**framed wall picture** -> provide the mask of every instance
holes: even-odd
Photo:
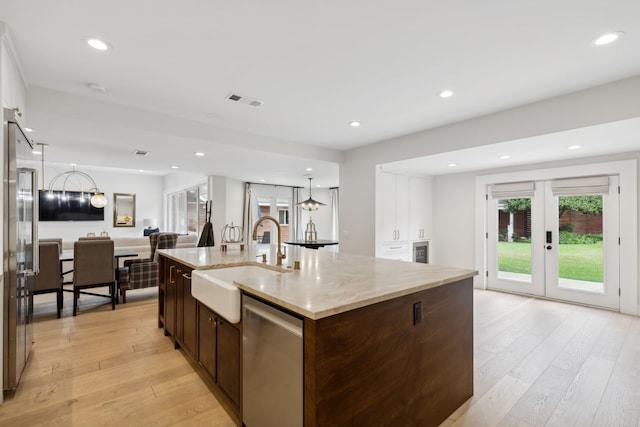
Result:
[[[134,194],[114,193],[114,202],[113,213],[114,217],[113,224],[114,227],[135,227],[136,199],[136,195]]]

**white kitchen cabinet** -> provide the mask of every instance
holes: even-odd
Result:
[[[411,246],[409,242],[398,242],[396,243],[386,243],[382,245],[382,249],[379,257],[387,259],[405,261],[412,261],[412,257]]]
[[[431,241],[433,228],[432,217],[432,181],[430,177],[409,176],[380,169],[376,177],[376,257],[413,261],[413,242]]]
[[[21,76],[7,41],[0,33],[0,38],[2,42],[0,51],[2,56],[0,60],[2,67],[0,71],[0,79],[1,83],[0,92],[2,95],[2,103],[5,108],[18,108],[24,115],[26,104],[26,86]],[[24,116],[21,124],[25,124]]]
[[[409,212],[410,208],[409,201],[409,177],[387,172],[382,172],[382,202],[381,206],[382,210],[382,241],[389,242],[405,241],[409,238],[408,234],[409,226]]]
[[[430,179],[413,176],[409,178],[409,213],[410,217],[409,221],[408,240],[423,240],[432,238],[431,202],[432,196],[432,184]]]

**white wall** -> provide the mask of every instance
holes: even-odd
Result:
[[[430,248],[430,263],[471,269],[475,269],[475,173],[453,175],[435,176],[433,182],[433,237]]]
[[[344,163],[340,165],[340,182],[341,194],[340,217],[341,235],[340,252],[374,255],[375,250],[375,187],[375,165],[489,144],[556,132],[632,118],[640,117],[640,76],[627,79],[520,107],[385,141],[351,150],[346,153]]]
[[[107,231],[111,237],[138,237],[143,236],[144,225],[142,221],[146,218],[154,218],[163,224],[163,191],[164,177],[160,176],[120,172],[112,172],[83,168],[82,171],[88,173],[95,181],[99,189],[103,191],[108,200],[108,204],[104,209],[104,221],[39,222],[39,237],[44,238],[60,237],[64,240],[76,240],[90,232],[98,234],[103,231]],[[136,227],[113,227],[113,193],[132,193],[136,195]],[[49,183],[57,174],[72,169],[64,166],[51,166],[45,164],[45,189],[48,189]],[[66,190],[80,190],[80,184],[87,190],[88,186],[86,179],[76,180],[77,184],[74,186],[74,179],[70,177]],[[56,186],[55,190],[62,190],[60,179]]]
[[[225,225],[233,223],[234,226],[242,226],[243,216],[244,190],[244,183],[229,177],[217,176],[208,176],[208,190],[209,198],[212,202],[212,220],[214,235],[214,239],[217,247],[222,240],[222,230]]]

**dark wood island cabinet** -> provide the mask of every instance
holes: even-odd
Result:
[[[363,303],[352,303],[345,309],[335,309],[335,305],[312,312],[283,298],[301,291],[306,301],[313,301],[313,292],[321,292],[316,298],[326,305],[324,292],[330,295],[344,280],[354,269],[348,256],[342,274],[340,265],[332,270],[336,259],[327,257],[331,265],[316,263],[324,269],[298,272],[282,273],[283,278],[261,279],[260,283],[242,279],[236,283],[242,293],[259,299],[277,309],[295,313],[303,320],[303,423],[304,427],[367,425],[395,425],[438,426],[473,394],[473,271],[433,266],[426,267],[386,260],[354,258],[361,270],[385,275],[372,286],[385,287],[383,298],[370,297]],[[199,259],[206,258],[208,263],[179,262],[181,250],[161,250],[160,265],[164,274],[160,281],[159,302],[159,325],[208,381],[210,388],[238,425],[242,427],[242,323],[232,324],[191,295],[191,273],[194,268],[205,269],[251,264],[255,257],[253,252],[229,260],[230,254],[199,247]],[[369,290],[366,283],[356,284],[349,298],[358,299]],[[311,289],[306,285],[315,279],[320,283]],[[401,291],[391,295],[397,280]],[[326,256],[314,251],[317,255],[309,255],[307,259]],[[292,250],[291,258],[301,257]]]
[[[165,333],[174,343],[175,348],[182,348],[186,356],[208,376],[217,392],[216,396],[226,398],[225,408],[231,408],[231,415],[238,421],[240,417],[240,352],[241,338],[240,325],[233,325],[203,304],[199,303],[191,294],[191,275],[193,268],[171,259],[160,257],[161,269],[164,273],[160,279],[159,300],[159,326],[164,328]]]

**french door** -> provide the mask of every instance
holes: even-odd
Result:
[[[488,288],[540,296],[615,309],[619,309],[619,221],[618,176],[600,176],[579,178],[489,185],[487,237],[487,260]]]

